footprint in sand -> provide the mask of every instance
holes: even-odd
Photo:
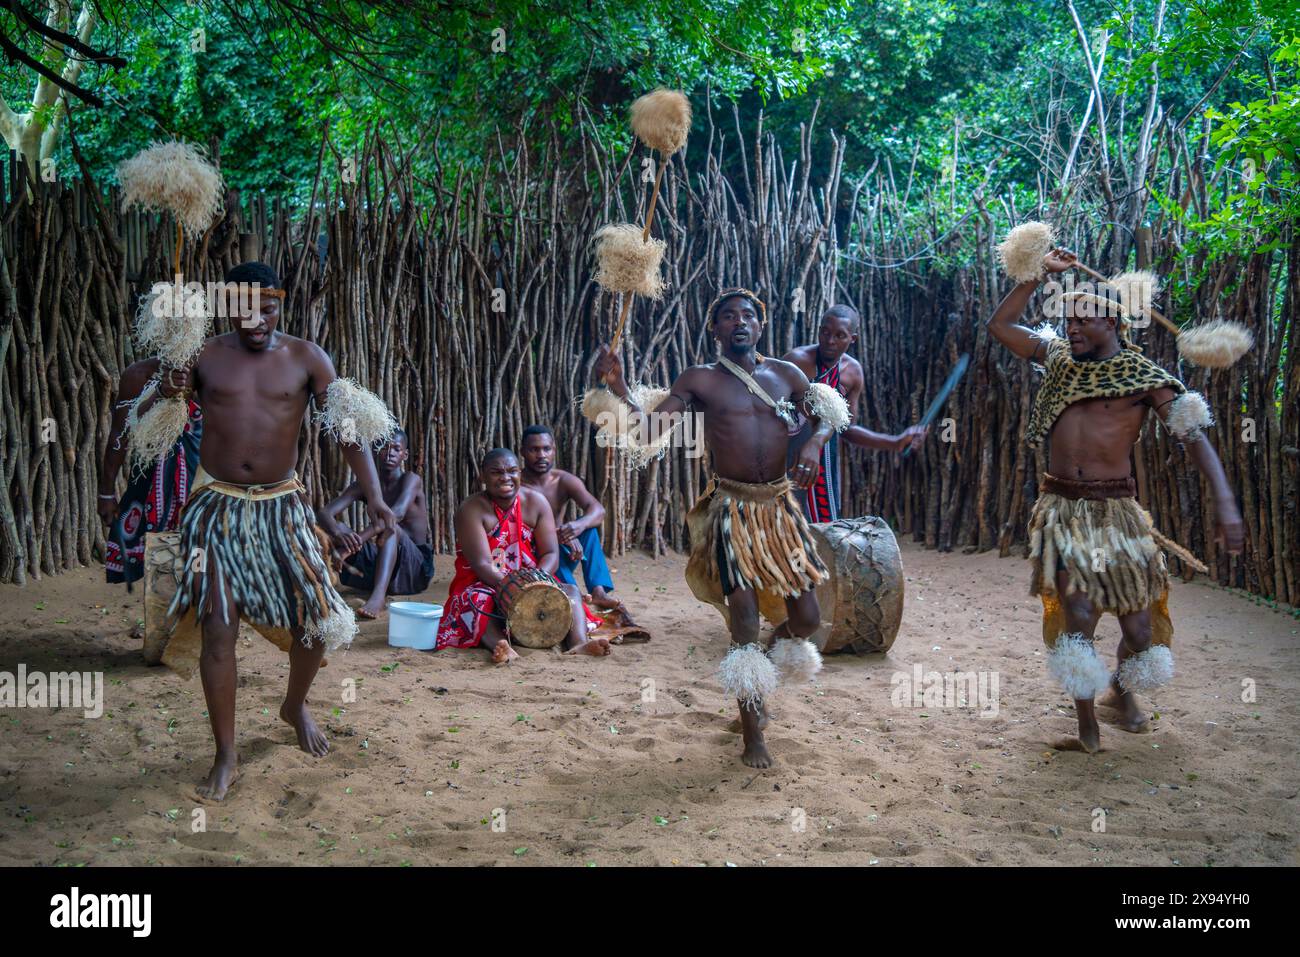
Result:
[[[277,818],[290,817],[303,817],[316,806],[315,798],[300,794],[292,790],[288,790],[282,798],[277,802],[277,806],[273,816]]]

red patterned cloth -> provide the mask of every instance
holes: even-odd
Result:
[[[495,614],[496,589],[481,582],[466,560],[458,542],[455,561],[455,571],[437,634],[436,651],[446,647],[469,648],[480,646],[486,632],[489,617],[500,617]],[[493,502],[497,525],[488,537],[493,566],[500,572],[506,573],[524,567],[537,567],[537,562],[533,550],[533,529],[522,522],[521,499],[517,496],[509,511],[504,511]],[[590,632],[596,628],[600,620],[584,607]]]
[[[839,518],[840,498],[839,446],[839,434],[832,434],[823,446],[820,457],[818,473],[814,481],[804,494],[804,513],[811,523],[822,523],[834,521]],[[818,356],[818,373],[814,381],[825,384],[845,395],[840,382],[840,362],[828,367],[822,367]]]
[[[181,437],[152,470],[129,479],[126,489],[118,504],[118,515],[105,547],[106,580],[110,583],[133,582],[143,576],[145,533],[177,530],[180,525],[180,514],[187,502],[193,477],[198,467],[203,425],[201,408],[192,399],[189,403],[189,420]]]

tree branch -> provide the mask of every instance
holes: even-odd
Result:
[[[19,0],[0,0],[0,5],[8,8],[19,22],[45,39],[47,45],[55,45],[72,49],[86,61],[101,63],[118,68],[125,68],[128,64],[125,58],[108,54],[95,50],[87,44],[89,34],[82,36],[75,36],[60,30],[51,23],[44,23],[30,13]],[[86,3],[80,16],[84,18],[90,9],[90,5]]]
[[[46,80],[91,106],[102,107],[104,103],[99,97],[76,84],[69,82],[18,47],[2,32],[0,32],[0,49],[11,63],[16,61],[26,65]]]

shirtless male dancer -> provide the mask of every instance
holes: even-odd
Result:
[[[1202,430],[1211,422],[1203,399],[1140,353],[1127,338],[1132,316],[1125,315],[1118,296],[1082,292],[1065,294],[1067,340],[1045,336],[1019,323],[1040,281],[1021,282],[1007,295],[988,322],[989,332],[1017,356],[1044,364],[1046,371],[1027,427],[1030,444],[1048,441],[1048,467],[1030,523],[1033,592],[1044,604],[1043,637],[1049,649],[1048,668],[1075,701],[1079,736],[1056,746],[1095,753],[1101,746],[1094,696],[1110,690],[1101,703],[1119,710],[1121,729],[1141,734],[1150,729],[1134,692],[1156,688],[1172,678],[1171,625],[1167,607],[1168,576],[1162,546],[1196,568],[1200,562],[1155,530],[1150,515],[1137,504],[1131,454],[1152,409],[1186,451],[1210,485],[1219,539],[1229,552],[1239,552],[1244,544],[1242,519],[1218,456]],[[1112,675],[1093,648],[1095,629],[1103,612],[1115,613],[1121,629],[1117,668]],[[1043,259],[1044,272],[1056,275],[1074,266],[1077,257],[1058,247]]]
[[[200,797],[221,801],[238,774],[235,742],[236,644],[240,620],[287,629],[293,639],[288,648],[290,671],[280,718],[294,729],[300,749],[319,757],[328,751],[328,741],[307,710],[307,695],[325,652],[349,643],[357,628],[352,611],[331,583],[326,558],[296,472],[299,436],[311,399],[326,410],[348,384],[338,379],[330,357],[316,344],[278,331],[283,295],[278,275],[262,263],[243,263],[226,273],[227,286],[256,289],[256,295],[231,295],[231,332],[208,339],[195,363],[187,370],[171,370],[159,383],[163,398],[194,393],[203,411],[204,435],[200,450],[200,468],[181,519],[182,554],[201,558],[189,563],[169,613],[177,618],[196,613],[203,632],[199,668],[216,748],[213,767],[198,789]],[[385,539],[396,528],[393,513],[384,502],[371,453],[364,444],[344,444],[343,455],[362,488],[371,519]]]
[[[765,701],[778,686],[778,668],[788,676],[810,678],[821,664],[816,649],[804,639],[821,625],[815,587],[827,575],[791,485],[807,489],[816,476],[821,448],[834,431],[848,425],[848,410],[838,392],[812,384],[795,364],[758,356],[756,349],[765,321],[765,308],[754,292],[731,288],[720,294],[706,312],[706,322],[719,347],[719,361],[690,367],[677,378],[666,395],[643,410],[632,401],[618,355],[601,346],[593,374],[636,413],[648,413],[651,444],[664,423],[678,420],[689,407],[702,412],[705,443],[715,476],[689,517],[692,551],[686,577],[697,597],[715,604],[725,615],[733,644],[719,668],[720,683],[738,699],[744,747],[742,761],[750,767],[765,768],[773,763],[762,732],[769,719]],[[778,627],[770,660],[760,649],[758,588],[778,593],[784,601],[787,620]],[[796,410],[812,421],[812,432],[787,475],[787,454],[792,432],[797,431]]]

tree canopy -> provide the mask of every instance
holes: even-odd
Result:
[[[1300,14],[1289,0],[1234,0],[1185,4],[1154,0],[1002,0],[970,5],[947,0],[347,0],[196,0],[185,5],[135,0],[3,0],[0,17],[8,62],[0,72],[0,125],[13,148],[24,134],[28,158],[50,157],[58,168],[71,169],[62,115],[68,108],[79,149],[99,176],[151,140],[174,137],[218,146],[231,185],[301,198],[309,192],[323,135],[338,152],[354,151],[376,127],[413,149],[415,164],[436,162],[474,165],[544,117],[563,133],[588,123],[601,138],[631,144],[624,117],[632,98],[659,84],[685,89],[698,107],[722,109],[728,136],[733,105],[745,129],[760,117],[786,147],[798,143],[799,125],[817,114],[817,129],[845,137],[850,177],[885,168],[918,215],[965,216],[975,196],[1001,190],[1071,190],[1071,177],[1107,174],[1124,191],[1143,190],[1145,158],[1169,149],[1173,132],[1199,137],[1217,177],[1214,209],[1194,209],[1153,191],[1150,206],[1189,220],[1216,256],[1244,245],[1279,241],[1281,227],[1298,213]],[[36,63],[67,79],[62,86],[40,77]]]

